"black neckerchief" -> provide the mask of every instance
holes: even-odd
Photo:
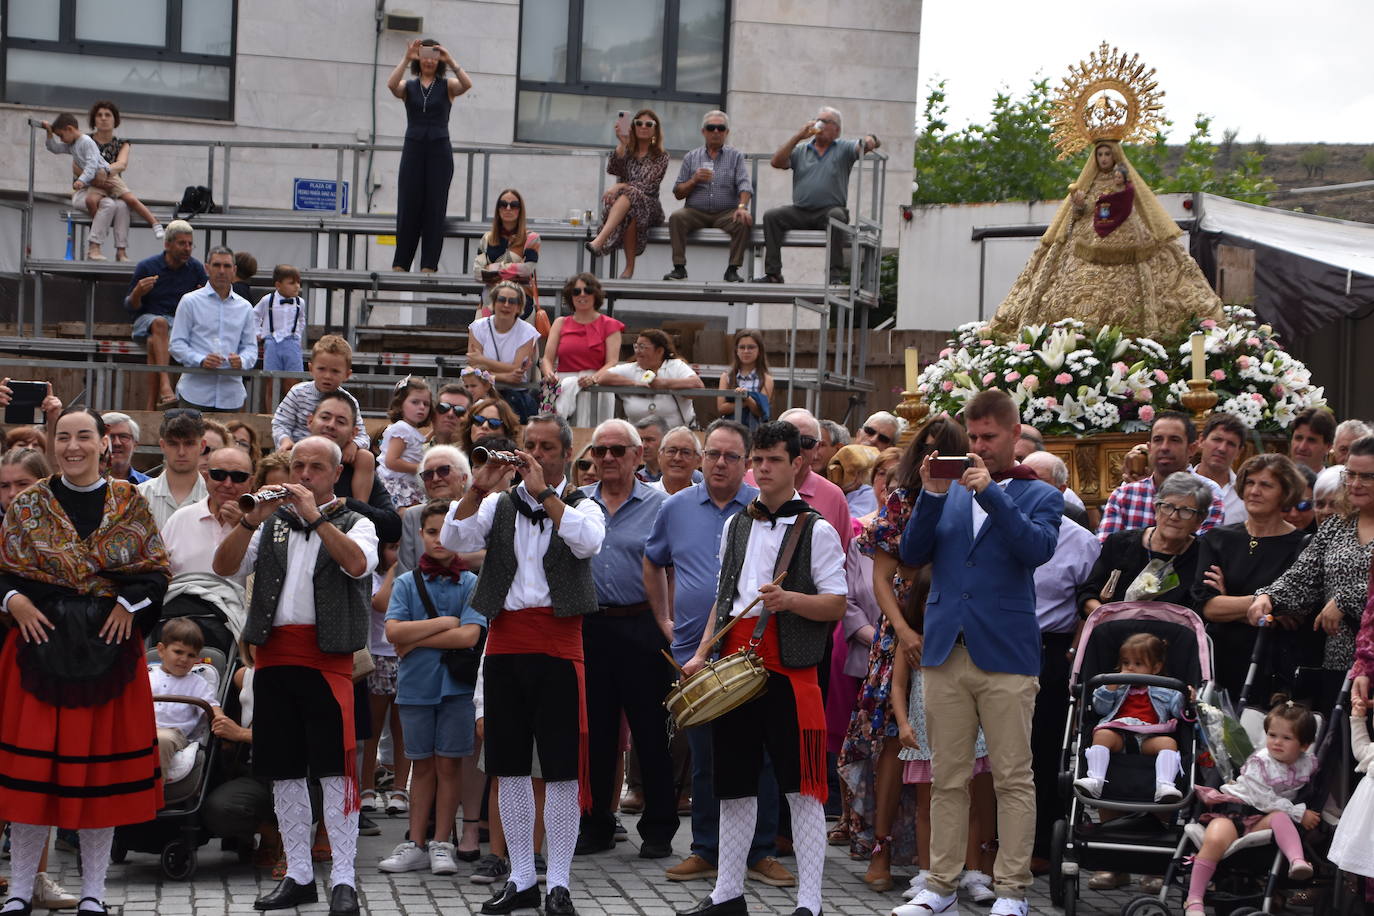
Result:
[[[312,530],[319,525],[308,525],[289,507],[281,507],[273,514],[280,519],[293,531],[303,532],[308,541]],[[321,519],[329,520],[347,509],[346,500],[336,498],[335,502],[327,508],[321,510]]]
[[[759,521],[769,521],[774,529],[779,519],[797,516],[809,510],[811,506],[801,499],[790,499],[782,504],[776,512],[771,511],[760,499],[756,498],[749,505],[747,511],[750,517]]]
[[[544,529],[544,522],[548,517],[546,510],[541,506],[537,508],[531,508],[528,502],[517,494],[513,493],[511,499],[517,511],[531,522],[538,525],[541,533]]]

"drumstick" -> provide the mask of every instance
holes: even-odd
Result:
[[[688,677],[682,666],[678,664],[671,654],[667,650],[661,649],[660,651],[679,673],[684,678]]]
[[[740,614],[733,617],[730,622],[711,638],[711,643],[713,644],[718,641],[741,619],[747,616],[763,599],[763,595],[761,592]],[[786,575],[786,570],[775,578],[771,584],[775,586],[780,585]]]

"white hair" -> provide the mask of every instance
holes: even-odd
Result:
[[[169,240],[174,237],[182,235],[194,235],[194,230],[192,226],[187,220],[176,219],[171,221],[165,226],[164,233],[164,240]]]
[[[842,128],[842,116],[840,111],[834,107],[824,106],[820,108],[818,113],[825,114],[830,114],[834,116],[837,128]]]
[[[463,479],[463,486],[459,489],[466,489],[467,482],[471,479],[471,471],[470,462],[460,449],[451,445],[440,444],[432,446],[424,453],[421,463],[421,470],[425,469],[435,459],[446,459]]]
[[[684,436],[690,440],[695,452],[701,452],[701,447],[696,435],[688,426],[678,426],[672,428],[662,436],[661,445],[666,443],[670,437],[679,436]]]
[[[1314,499],[1330,494],[1339,492],[1343,483],[1344,465],[1334,465],[1325,468],[1317,475],[1317,479],[1312,488]]]
[[[865,421],[865,425],[871,425],[875,422],[887,423],[893,425],[896,432],[895,438],[900,438],[906,427],[905,421],[901,418],[887,411],[880,410],[869,416]]]
[[[312,435],[304,438],[294,444],[291,450],[291,459],[294,463],[298,451],[307,444],[322,443],[328,446],[328,450],[332,458],[332,467],[339,467],[342,463],[342,451],[340,447],[334,440],[321,436]]]
[[[602,422],[594,430],[592,440],[595,443],[604,431],[618,431],[627,437],[633,447],[642,447],[643,442],[637,429],[625,419],[613,418]]]
[[[135,440],[141,442],[141,431],[137,422],[127,414],[121,412],[111,411],[102,414],[102,419],[107,429],[114,425],[120,424],[127,425],[130,429]]]
[[[1062,489],[1067,486],[1069,478],[1068,469],[1064,461],[1054,454],[1040,449],[1028,455],[1023,463],[1029,466],[1039,474],[1043,472],[1049,475],[1046,481],[1057,488]]]
[[[726,112],[719,110],[712,110],[705,113],[702,118],[701,125],[703,129],[710,118],[719,118],[723,119],[726,127],[730,126],[729,116]]]
[[[1374,432],[1374,429],[1364,422],[1357,419],[1348,419],[1338,424],[1335,431],[1334,437],[1338,438],[1345,434],[1353,433],[1355,438],[1361,438]]]
[[[788,422],[797,427],[803,435],[812,435],[803,430],[796,420],[804,420],[813,425],[815,430],[814,434],[816,438],[820,438],[820,426],[816,417],[809,411],[804,408],[797,407],[786,410],[777,417],[779,421]]]

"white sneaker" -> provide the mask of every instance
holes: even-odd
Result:
[[[992,888],[992,878],[978,869],[966,871],[959,881],[959,888],[965,892],[970,899],[979,904],[991,903],[996,899],[996,895]]]
[[[369,789],[362,792],[360,796],[360,809],[363,814],[373,814],[377,812],[379,808],[384,809],[386,804],[386,797],[385,793]]]
[[[156,239],[161,240],[164,238],[165,230],[162,224],[158,223],[151,228]]]
[[[1024,898],[1020,899],[1000,897],[994,902],[990,912],[990,916],[1028,916],[1028,904]]]
[[[392,792],[387,798],[385,809],[386,813],[391,816],[399,816],[409,814],[409,803],[408,792],[403,789],[399,789]]]
[[[1095,798],[1100,797],[1106,780],[1085,776],[1074,780],[1073,785]]]
[[[1176,801],[1183,796],[1180,790],[1172,783],[1165,783],[1161,782],[1156,785],[1154,796],[1156,802]]]
[[[430,843],[428,848],[429,864],[432,875],[445,876],[456,874],[458,869],[454,853],[455,847],[452,843],[434,841]]]
[[[425,849],[412,842],[406,841],[396,846],[391,855],[379,863],[378,867],[380,871],[388,873],[399,873],[422,870],[430,866],[430,858]]]
[[[908,888],[902,892],[903,899],[911,900],[926,888],[926,883],[929,873],[928,869],[921,869],[917,874],[912,877]]]
[[[897,906],[891,912],[891,916],[959,916],[958,901],[957,894],[942,896],[928,888],[923,890],[909,903]]]
[[[32,908],[55,910],[75,908],[78,903],[78,898],[63,888],[46,874],[40,872],[36,877],[32,900]]]

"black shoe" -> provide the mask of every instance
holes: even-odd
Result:
[[[358,832],[360,836],[379,836],[381,832],[379,825],[366,815],[360,814],[358,824]]]
[[[5,916],[30,916],[32,909],[32,905],[31,901],[23,901],[22,898],[12,897],[5,901],[3,905],[6,905],[11,902],[19,902],[22,904],[21,908],[12,910]]]
[[[480,912],[489,916],[499,916],[510,913],[517,909],[537,909],[542,901],[537,883],[523,891],[518,891],[514,882],[507,881],[500,892],[485,902],[482,906]]]
[[[620,843],[628,841],[628,832],[621,821],[619,817],[614,817],[613,842]]]
[[[637,857],[644,859],[657,859],[669,857],[673,854],[671,844],[669,843],[658,843],[646,841],[641,844],[641,847]]]
[[[338,884],[331,890],[329,916],[358,916],[360,909],[357,894],[355,888],[346,884]]]
[[[571,900],[569,889],[559,886],[555,886],[550,890],[545,899],[543,912],[543,916],[577,916],[577,912]]]
[[[254,909],[262,911],[293,908],[305,903],[318,903],[318,894],[316,885],[313,879],[307,884],[301,885],[289,877],[284,877],[273,891],[255,900]]]
[[[734,282],[732,283],[744,282],[743,278],[739,273],[739,269],[736,265],[731,265],[726,270],[723,277],[724,282]]]
[[[776,274],[764,274],[764,275],[753,278],[752,282],[757,283],[783,284],[785,282],[783,276]]]
[[[477,849],[469,850],[455,849],[455,858],[460,861],[467,862],[473,862],[477,861],[482,857],[482,853],[480,847]]]
[[[472,884],[492,884],[505,881],[510,873],[509,863],[502,857],[489,853],[481,858],[469,879]]]
[[[667,281],[672,280],[686,280],[688,276],[685,265],[675,265],[670,273],[664,275],[663,279]]]
[[[748,912],[746,901],[743,895],[732,898],[719,904],[713,903],[709,895],[691,909],[677,912],[676,916],[747,916]]]
[[[792,916],[822,916],[823,910],[818,910],[814,915],[808,908],[802,907],[798,907],[793,912]]]
[[[575,849],[575,856],[591,855],[615,849],[615,841],[613,837],[606,839],[594,838],[586,834],[580,834]]]

